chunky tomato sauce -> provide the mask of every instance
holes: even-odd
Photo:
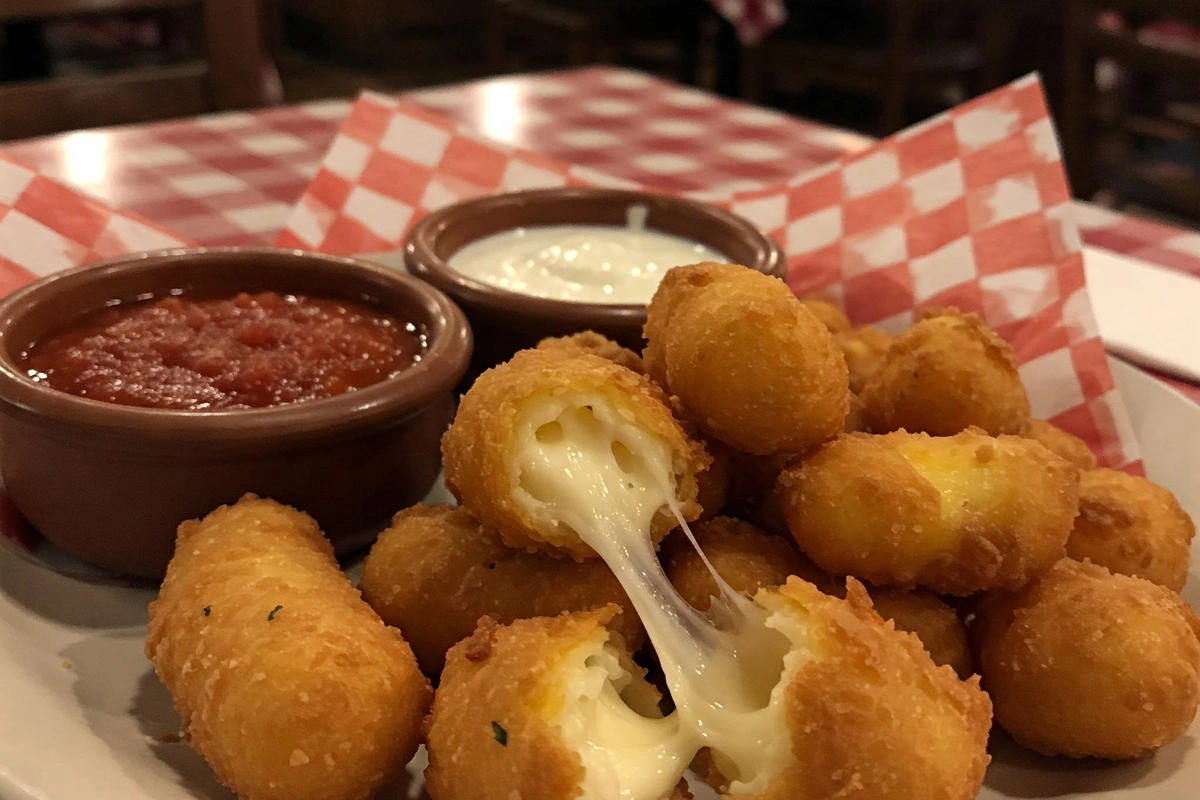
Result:
[[[362,303],[268,292],[223,299],[194,299],[178,296],[109,308],[81,320],[78,325],[34,345],[24,356],[29,376],[35,380],[71,394],[117,404],[155,408],[197,410],[262,408],[334,396],[381,382],[405,370],[421,359],[427,342],[419,327]]]

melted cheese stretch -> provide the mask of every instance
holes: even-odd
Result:
[[[598,640],[581,647],[568,657],[563,693],[569,699],[556,719],[564,738],[579,754],[587,775],[581,800],[638,800],[649,797],[667,797],[673,789],[689,761],[688,734],[681,729],[677,716],[663,718],[657,709],[656,694],[648,684],[637,682],[621,664],[620,657],[611,644]]]
[[[564,538],[577,537],[593,548],[616,574],[645,626],[659,656],[676,709],[669,728],[619,714],[613,704],[619,690],[596,694],[590,690],[574,695],[591,707],[604,708],[592,726],[564,725],[564,736],[582,755],[590,779],[604,784],[585,791],[584,798],[613,796],[646,800],[667,796],[698,749],[709,747],[723,773],[731,780],[730,795],[760,793],[792,758],[783,718],[782,678],[803,656],[803,631],[779,614],[772,615],[737,595],[713,572],[725,600],[723,627],[694,609],[679,596],[665,576],[649,536],[651,521],[665,507],[678,517],[670,445],[644,431],[602,394],[565,393],[525,408],[517,432],[521,452],[514,467],[515,496],[529,514],[544,524],[557,526]],[[618,744],[641,740],[652,733],[658,736],[647,760]],[[595,667],[594,676],[618,674]],[[618,782],[594,777],[611,772]]]

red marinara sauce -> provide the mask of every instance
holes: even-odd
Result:
[[[183,296],[116,305],[85,317],[77,325],[35,344],[23,356],[29,377],[73,395],[124,405],[165,409],[214,410],[264,408],[334,396],[379,383],[415,365],[426,351],[426,336],[418,326],[360,302],[267,292],[220,299],[194,299]]]

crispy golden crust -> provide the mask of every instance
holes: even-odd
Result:
[[[759,797],[763,800],[817,800],[821,798],[859,798],[863,800],[970,800],[978,793],[989,759],[985,749],[991,720],[991,705],[975,677],[963,683],[949,667],[936,667],[915,635],[896,630],[873,610],[864,587],[849,578],[846,601],[822,593],[814,586],[794,577],[778,590],[776,603],[759,594],[759,601],[773,610],[790,608],[805,621],[813,654],[791,675],[786,691],[786,715],[796,762],[783,771]]]
[[[570,651],[587,643],[607,622],[611,612],[597,611],[518,621],[499,629],[488,619],[473,636],[451,648],[427,725],[428,767],[425,772],[426,789],[433,800],[482,800],[499,797],[519,797],[525,800],[562,800],[578,796],[585,773],[578,755],[566,747],[547,707],[561,694],[556,669]],[[503,729],[506,742],[499,743],[494,724]]]
[[[759,455],[798,451],[829,439],[843,428],[848,406],[848,378],[844,359],[825,326],[779,280],[737,265],[703,264],[669,270],[647,311],[645,359],[649,373],[681,401],[707,434],[737,449]]]
[[[563,701],[561,672],[570,653],[595,639],[616,612],[616,608],[564,614],[557,617],[520,620],[502,628],[485,619],[472,637],[459,643],[450,651],[427,725],[428,767],[425,774],[427,791],[433,800],[487,800],[518,797],[524,800],[567,800],[579,795],[585,774],[580,758],[563,743],[561,731],[553,721]],[[671,798],[688,797],[680,786]],[[497,739],[498,729],[503,731],[504,745]]]
[[[1110,469],[1098,469],[1082,473],[1079,513],[1067,544],[1067,555],[1077,560],[1088,559],[1116,573],[1144,578],[1177,592],[1182,590],[1187,580],[1190,558],[1190,546],[1195,533],[1195,525],[1171,492],[1145,479]]]
[[[856,394],[861,393],[870,379],[877,373],[884,362],[894,337],[877,329],[869,327],[863,327],[850,331],[845,331],[835,335],[835,341],[841,347],[848,369],[850,390]]]
[[[1097,465],[1096,457],[1084,441],[1043,420],[1031,419],[1024,435],[1029,438],[1039,442],[1052,452],[1083,470],[1095,469]]]
[[[1172,592],[1142,579],[1112,574],[1102,567],[1065,559],[1019,594],[991,596],[981,607],[971,632],[978,646],[978,665],[995,706],[996,720],[1020,743],[1044,754],[1119,759],[1139,757],[1179,738],[1190,725],[1200,702],[1200,626],[1194,611]]]
[[[826,328],[833,335],[849,332],[852,326],[842,310],[836,305],[826,300],[817,297],[809,296],[800,300]]]
[[[698,516],[696,473],[706,469],[711,460],[700,445],[690,440],[669,410],[664,394],[646,378],[595,355],[571,355],[551,350],[528,350],[517,353],[511,360],[482,374],[462,399],[454,422],[441,440],[446,486],[482,523],[496,530],[508,545],[565,554],[579,560],[596,556],[591,548],[579,541],[564,541],[560,531],[544,529],[521,508],[514,497],[518,423],[527,408],[568,391],[603,396],[644,431],[665,441],[672,451],[678,502],[686,520]],[[676,524],[672,515],[664,510],[654,518],[651,534],[656,543]]]
[[[570,355],[591,354],[604,358],[639,374],[645,374],[645,365],[640,355],[599,333],[592,331],[584,331],[573,335],[542,339],[537,345],[538,350],[557,350]]]
[[[846,434],[784,470],[776,487],[790,531],[803,551],[821,568],[834,574],[853,575],[874,584],[907,588],[922,585],[944,594],[964,595],[991,588],[1017,589],[1061,559],[1078,505],[1078,470],[1035,442],[1016,436],[991,437],[973,430],[942,438],[899,432],[882,436]]]
[[[287,507],[248,495],[233,506],[222,506],[200,521],[185,522],[179,529],[176,550],[157,600],[151,603],[146,653],[173,698],[189,743],[209,762],[220,781],[248,800],[363,800],[396,775],[415,752],[432,691],[399,632],[384,625],[340,571],[329,544],[310,517]]]
[[[794,575],[819,585],[830,579],[805,558],[790,539],[769,535],[747,523],[727,517],[718,517],[692,526],[697,542],[717,572],[731,588],[749,598],[762,588],[776,588],[786,582],[788,577]],[[713,597],[719,594],[716,584],[700,557],[682,532],[676,532],[664,543],[663,554],[664,567],[668,577],[681,597],[695,608],[706,612]]]
[[[868,428],[879,433],[902,430],[948,436],[975,426],[993,435],[1024,433],[1030,418],[1030,406],[1011,347],[975,315],[949,310],[926,312],[924,317],[894,339],[881,366],[862,390]]]
[[[965,628],[955,611],[935,594],[923,589],[904,591],[887,588],[872,588],[870,594],[875,609],[883,619],[892,621],[897,629],[916,634],[936,665],[949,665],[961,679],[968,679],[975,671]]]
[[[635,651],[645,643],[645,631],[616,578],[602,561],[594,560],[578,563],[507,547],[497,534],[483,527],[465,508],[415,506],[397,514],[373,547],[364,565],[360,586],[364,598],[388,624],[399,628],[413,649],[424,672],[433,678],[440,674],[448,649],[473,633],[480,618],[487,615],[502,625],[520,619],[593,609],[613,603],[631,611],[617,615],[610,624]]]

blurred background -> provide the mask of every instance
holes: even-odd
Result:
[[[355,96],[362,88],[392,92],[494,75],[604,63],[632,67],[721,94],[879,137],[1036,69],[1042,74],[1056,115],[1076,196],[1192,227],[1200,226],[1200,0],[788,0],[786,23],[750,45],[742,41],[720,12],[736,0],[135,0],[0,0],[0,140],[16,140],[68,130],[192,115],[206,111]]]

